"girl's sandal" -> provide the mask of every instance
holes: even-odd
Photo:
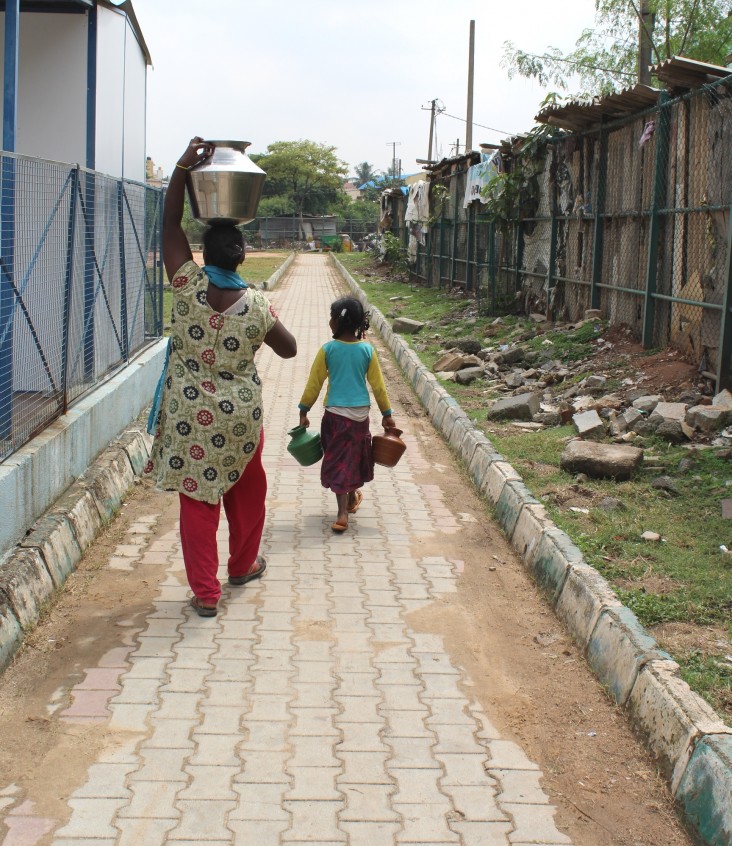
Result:
[[[344,524],[337,521],[331,525],[332,530],[337,533],[342,533],[346,531],[348,527],[348,523]]]
[[[254,568],[247,574],[240,576],[228,576],[228,584],[235,586],[241,586],[253,580],[261,577],[265,571],[267,566],[266,561],[263,556],[257,555]]]
[[[363,499],[363,495],[359,489],[355,493],[355,498],[353,504],[347,507],[347,512],[350,514],[355,514],[358,510]]]

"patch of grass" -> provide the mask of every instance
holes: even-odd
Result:
[[[535,350],[542,350],[546,349],[551,353],[551,357],[567,362],[578,361],[589,357],[594,353],[593,341],[601,335],[603,328],[602,324],[590,321],[573,330],[561,331],[549,331],[528,341],[526,345]],[[548,340],[551,344],[546,343]]]
[[[695,690],[701,695],[720,713],[732,714],[732,667],[723,655],[708,655],[699,650],[692,651],[676,658],[681,668],[681,676],[691,688]]]

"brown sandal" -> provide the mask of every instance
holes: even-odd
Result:
[[[212,606],[203,604],[199,598],[195,596],[190,599],[190,604],[199,616],[204,617],[215,617],[217,614],[217,605]]]
[[[263,556],[257,555],[255,562],[256,567],[248,573],[240,576],[228,576],[228,584],[235,586],[242,586],[250,581],[261,577],[265,571],[267,566],[266,561]]]

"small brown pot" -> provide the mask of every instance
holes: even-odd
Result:
[[[394,467],[398,462],[406,449],[406,445],[401,439],[402,430],[395,428],[385,430],[383,434],[372,436],[372,453],[374,462],[381,465],[389,467]]]

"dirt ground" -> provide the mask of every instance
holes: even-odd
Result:
[[[534,586],[442,440],[437,437],[425,413],[387,355],[381,356],[395,411],[431,458],[432,470],[421,482],[439,485],[463,524],[461,533],[449,536],[450,547],[446,552],[444,536],[419,542],[414,555],[442,554],[465,563],[458,590],[410,618],[416,629],[443,635],[454,662],[465,667],[475,687],[470,691],[505,737],[515,739],[544,772],[543,786],[558,809],[557,824],[580,846],[691,846],[655,766],[621,711],[607,697],[553,613]],[[137,563],[133,572],[111,570],[105,565],[118,543],[124,543],[128,529],[141,515],[160,514],[156,535],[172,530],[177,520],[177,499],[141,484],[133,490],[118,517],[93,545],[59,597],[0,680],[0,800],[5,787],[16,784],[36,803],[36,813],[59,821],[67,817],[66,797],[86,779],[86,770],[105,741],[105,725],[71,725],[54,717],[59,705],[69,703],[69,690],[100,657],[140,628],[157,590],[162,568]]]

